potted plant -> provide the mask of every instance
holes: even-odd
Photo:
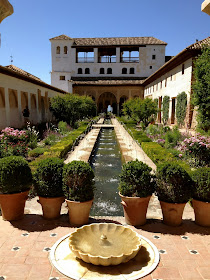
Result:
[[[204,167],[193,172],[192,176],[193,182],[194,180],[193,197],[192,204],[194,209],[195,215],[195,220],[196,224],[203,226],[210,226],[210,168]]]
[[[174,162],[169,163],[165,162],[157,167],[156,178],[156,193],[158,197],[162,209],[163,217],[163,222],[168,225],[173,226],[179,226],[182,222],[182,216],[185,205],[191,197],[191,193],[193,185],[192,179],[186,171],[180,166]]]
[[[72,161],[64,166],[63,175],[63,190],[69,210],[69,220],[72,225],[79,226],[88,223],[90,210],[93,202],[94,194],[94,173],[92,169],[88,163],[83,161]]]
[[[47,219],[57,219],[60,215],[61,206],[64,201],[64,197],[62,187],[63,160],[56,158],[50,158],[44,159],[40,161],[36,170],[33,175],[33,181],[34,189],[39,198],[38,202],[41,204],[43,212],[43,217]]]
[[[151,196],[154,190],[154,175],[151,174],[152,169],[146,164],[140,161],[136,160],[137,161],[131,161],[123,165],[122,170],[120,176],[119,190],[119,194],[122,200],[121,204],[123,205],[125,221],[128,224],[136,226],[138,225],[142,225],[146,223],[146,216],[148,204]]]
[[[0,159],[0,203],[3,219],[9,221],[18,220],[22,218],[24,214],[25,203],[28,197],[28,193],[31,185],[32,180],[32,176],[30,168],[27,161],[23,157],[19,156],[11,156]]]

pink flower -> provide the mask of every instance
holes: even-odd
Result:
[[[182,156],[182,154],[179,154],[180,159]]]

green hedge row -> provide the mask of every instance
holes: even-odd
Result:
[[[127,130],[134,139],[138,141],[141,146],[143,150],[153,162],[157,165],[166,161],[175,162],[185,169],[189,174],[192,172],[190,165],[183,161],[178,159],[171,153],[160,145],[158,143],[154,142],[149,138],[147,136],[143,131],[138,131],[136,130],[136,126],[135,124],[127,123],[122,118],[118,118],[118,120],[122,122],[123,121],[127,129]]]
[[[30,166],[33,172],[37,167],[39,162],[44,159],[52,157],[55,157],[64,158],[64,157],[71,149],[73,144],[78,137],[83,133],[84,133],[87,128],[88,122],[83,122],[78,129],[71,131],[69,135],[61,139],[62,140],[56,143],[56,144],[52,146],[42,155],[37,158],[33,161],[29,163]]]

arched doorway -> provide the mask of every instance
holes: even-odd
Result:
[[[111,105],[113,109],[113,113],[116,114],[117,114],[117,100],[114,94],[110,92],[106,92],[102,94],[101,94],[98,100],[97,107],[98,109],[98,113],[107,112],[108,105]]]

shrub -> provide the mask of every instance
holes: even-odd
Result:
[[[176,117],[178,125],[180,126],[184,124],[184,120],[186,115],[187,101],[187,94],[184,92],[180,93],[177,96],[176,114]]]
[[[5,194],[9,194],[21,192],[28,190],[30,187],[32,179],[32,176],[30,168],[27,161],[23,158],[19,156],[11,156],[0,159],[0,192]]]
[[[162,103],[163,109],[163,121],[165,125],[168,121],[169,115],[169,107],[170,97],[168,96],[164,96],[163,101],[163,105]]]
[[[70,126],[69,128],[68,125],[66,122],[62,121],[61,120],[58,124],[58,128],[61,134],[63,135],[67,134],[70,130]]]
[[[185,203],[191,198],[193,186],[193,182],[191,178],[187,172],[180,166],[175,163],[167,163],[167,162],[157,166],[156,181],[157,185],[156,186],[156,193],[159,199],[159,200],[170,203]]]
[[[20,130],[9,127],[7,127],[1,131],[0,139],[1,149],[1,156],[4,157],[13,155],[16,156],[26,156],[28,148],[27,139],[28,136],[24,130]]]
[[[192,178],[194,182],[193,197],[194,199],[206,202],[210,202],[210,168],[206,168],[204,167],[198,169],[192,173]]]
[[[123,165],[122,170],[120,176],[119,174],[120,178],[119,190],[121,194],[125,196],[136,197],[146,197],[152,195],[154,188],[153,175],[151,174],[152,168],[151,168],[146,164],[140,161],[136,160],[137,161],[131,161]]]
[[[84,202],[93,199],[94,195],[94,173],[92,169],[88,163],[81,161],[72,161],[64,166],[63,175],[63,187],[64,195],[68,200]]]
[[[27,128],[26,132],[27,138],[28,147],[32,149],[36,148],[37,147],[38,137],[39,134],[37,130],[36,132],[35,126],[33,126],[31,127],[30,123],[27,123]]]
[[[37,170],[34,172],[33,176],[34,188],[37,194],[38,195],[44,197],[58,197],[63,196],[62,185],[63,162],[64,161],[58,158],[48,158],[39,162]]]
[[[171,148],[175,147],[178,143],[178,140],[179,142],[181,138],[181,134],[177,126],[175,126],[171,132],[171,130],[166,132],[164,139],[165,137],[165,147],[167,148]]]
[[[28,152],[28,156],[33,157],[38,157],[43,154],[46,150],[46,149],[42,147],[38,147]]]

